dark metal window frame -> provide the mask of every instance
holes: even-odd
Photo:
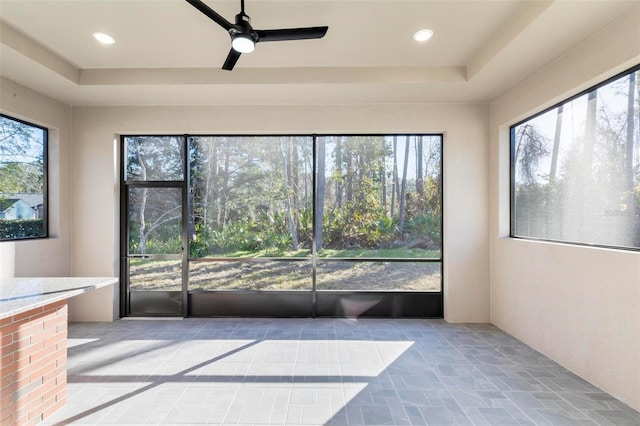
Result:
[[[232,306],[231,311],[224,311],[223,316],[234,315],[233,307],[257,306],[261,301],[261,295],[282,295],[293,300],[302,295],[311,294],[311,317],[326,316],[319,305],[317,298],[319,294],[328,299],[338,301],[345,295],[382,295],[395,311],[402,302],[398,298],[416,296],[416,303],[436,297],[439,308],[432,310],[431,317],[443,317],[444,271],[443,257],[444,245],[444,138],[444,133],[358,133],[314,134],[129,134],[120,136],[121,230],[121,257],[120,268],[122,290],[121,295],[121,316],[131,315],[128,283],[129,231],[124,225],[128,218],[127,203],[128,188],[137,187],[183,187],[183,213],[182,222],[183,260],[182,272],[183,280],[182,313],[183,317],[194,316],[194,311],[191,307],[194,295],[221,294]],[[220,257],[204,258],[190,257],[188,245],[188,232],[192,207],[189,195],[190,181],[190,162],[188,146],[190,137],[239,138],[274,137],[309,137],[312,144],[313,165],[312,174],[312,221],[314,240],[316,235],[315,220],[316,209],[317,139],[321,137],[387,137],[389,136],[434,136],[440,138],[440,203],[441,207],[440,228],[441,235],[440,256],[436,258],[345,258],[317,257],[315,244],[312,244],[312,254],[307,257],[281,257],[235,258]],[[312,287],[308,290],[267,290],[263,291],[243,290],[188,290],[189,262],[238,262],[257,263],[269,261],[296,262],[311,262],[312,270]],[[440,263],[440,291],[362,290],[317,290],[316,285],[317,262],[364,262],[431,263]],[[182,137],[184,181],[146,181],[126,180],[126,139],[134,137]],[[257,316],[278,316],[278,308],[292,304],[288,301],[260,311],[267,314]],[[201,316],[204,310],[196,308],[195,316]],[[249,302],[238,302],[239,297],[249,298]],[[418,312],[415,306],[408,309]]]
[[[510,238],[523,240],[534,241],[549,242],[561,244],[587,247],[602,248],[630,251],[640,251],[640,248],[615,246],[592,243],[550,239],[526,236],[520,236],[514,233],[516,227],[515,202],[515,197],[516,181],[515,172],[516,162],[514,157],[515,149],[515,129],[519,126],[559,107],[567,104],[598,89],[624,77],[634,72],[640,71],[640,64],[638,64],[578,93],[564,100],[557,103],[511,125],[509,129],[510,145],[510,211]]]
[[[43,188],[42,192],[43,198],[43,209],[42,213],[43,225],[43,231],[42,235],[38,236],[19,238],[0,238],[0,242],[11,241],[25,241],[49,238],[49,225],[48,178],[48,145],[49,132],[48,128],[34,124],[30,122],[23,120],[4,114],[0,113],[0,117],[8,119],[39,129],[43,131]]]

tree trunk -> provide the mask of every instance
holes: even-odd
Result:
[[[393,175],[392,190],[392,194],[390,212],[391,217],[393,218],[394,214],[396,199],[396,193],[398,193],[398,180],[397,157],[397,136],[393,135]]]
[[[588,94],[588,98],[585,128],[585,138],[583,154],[581,165],[580,180],[581,184],[576,207],[577,215],[577,222],[576,235],[581,237],[587,240],[592,238],[590,234],[585,232],[591,229],[587,208],[591,203],[590,191],[593,175],[593,156],[596,138],[597,93],[597,89]]]
[[[214,149],[213,142],[209,146],[207,155],[208,159],[206,163],[207,170],[206,171],[205,187],[203,192],[203,196],[202,205],[203,205],[202,222],[203,226],[206,226],[207,223],[208,209],[210,198],[209,199],[211,180],[213,155],[212,154]]]
[[[416,141],[417,147],[416,152],[417,150],[416,159],[417,164],[416,171],[416,191],[419,196],[424,196],[424,183],[423,160],[423,136],[419,136]]]
[[[231,154],[231,150],[229,142],[225,140],[225,152],[224,163],[223,178],[221,195],[220,210],[220,217],[219,222],[223,229],[226,225],[226,203],[228,196],[229,169],[230,158]]]
[[[589,176],[584,176],[590,178],[592,174],[593,158],[596,136],[596,124],[597,102],[597,89],[588,94],[588,98],[585,135],[584,158],[585,173]]]
[[[315,232],[315,240],[314,242],[316,251],[319,252],[323,246],[323,223],[324,209],[325,187],[325,142],[323,138],[319,138],[317,141],[317,162],[316,185],[316,204],[314,224]]]
[[[636,72],[629,74],[627,115],[627,130],[625,152],[625,171],[626,185],[628,193],[628,204],[630,208],[630,212],[629,217],[631,241],[629,241],[630,245],[636,247],[640,246],[640,207],[635,199],[633,170],[634,148],[635,115],[634,115],[636,83]]]
[[[145,254],[147,237],[146,232],[146,222],[145,215],[148,193],[148,189],[143,187],[138,220],[139,220],[139,246],[138,248],[139,254]],[[136,154],[141,170],[141,180],[146,181],[147,179],[147,168],[142,154],[140,148],[140,140],[136,137]]]
[[[348,203],[353,200],[353,180],[354,176],[353,169],[353,156],[351,150],[347,152],[346,165],[346,190],[345,188],[346,194],[346,202]]]
[[[298,250],[298,237],[294,217],[292,210],[290,181],[291,169],[290,161],[291,159],[290,151],[292,143],[290,139],[286,147],[282,147],[281,153],[283,164],[283,168],[285,199],[285,206],[288,224],[292,240],[292,250]]]
[[[381,151],[383,155],[381,156],[380,165],[380,174],[382,194],[381,195],[381,200],[385,215],[387,214],[387,191],[386,184],[387,186],[386,177],[386,155],[384,154],[386,150],[386,142],[385,138],[381,138],[382,147]]]
[[[399,198],[399,232],[403,234],[404,228],[405,205],[406,185],[408,164],[410,145],[410,141],[408,136],[406,136],[405,154],[404,161],[403,176],[401,186],[401,192]]]
[[[218,150],[219,142],[215,137],[211,145],[211,153],[210,151],[211,158],[209,166],[213,174],[213,182],[207,189],[207,197],[210,198],[213,204],[213,212],[210,222],[212,228],[218,225],[219,212],[220,208],[220,202],[219,197],[220,189],[219,180],[220,170],[218,159]],[[208,219],[205,215],[205,224],[207,223]]]
[[[550,183],[554,183],[556,179],[557,167],[558,156],[559,152],[559,148],[562,130],[563,120],[563,105],[560,105],[557,110],[556,125],[555,132],[550,171],[549,180]]]
[[[341,177],[345,176],[342,172],[342,163],[343,159],[342,150],[342,137],[338,137],[336,140],[335,165],[336,175]],[[336,179],[336,204],[337,208],[342,208],[343,197],[344,179]]]
[[[546,237],[552,239],[562,239],[561,231],[563,226],[559,226],[561,219],[558,215],[558,209],[557,202],[559,198],[558,191],[555,184],[557,176],[557,166],[559,153],[559,149],[562,132],[563,120],[563,105],[559,105],[557,112],[555,131],[550,170],[549,177],[548,200],[546,204],[545,216],[547,233]]]
[[[299,186],[299,160],[298,145],[294,137],[291,137],[290,142],[290,164],[291,172],[290,185],[292,193],[293,215],[296,229],[300,229],[300,218],[297,210],[300,208],[300,198],[299,194],[300,190]]]
[[[633,189],[633,169],[634,147],[634,132],[635,128],[634,121],[634,111],[636,83],[636,73],[631,73],[629,76],[628,93],[627,118],[627,128],[625,152],[625,175],[627,186],[631,192]]]

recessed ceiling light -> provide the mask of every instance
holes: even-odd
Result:
[[[101,43],[106,45],[110,45],[115,43],[115,39],[109,35],[101,32],[96,32],[92,34],[94,38]]]
[[[433,30],[429,29],[422,29],[413,34],[413,39],[416,41],[420,42],[424,42],[430,39],[433,35]]]

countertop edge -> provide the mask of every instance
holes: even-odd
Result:
[[[102,281],[88,285],[77,284],[68,290],[57,291],[52,293],[37,294],[25,296],[19,300],[24,300],[24,305],[13,308],[8,310],[0,309],[0,315],[0,319],[5,319],[35,309],[64,300],[108,286],[116,283],[120,280],[116,277],[50,277],[53,279],[61,279],[68,278],[76,282],[80,281],[84,278],[94,280],[98,279]],[[0,308],[7,302],[8,301],[0,301]],[[28,278],[14,278],[17,280],[28,280]],[[9,301],[16,303],[15,299]],[[41,280],[47,278],[35,278]]]

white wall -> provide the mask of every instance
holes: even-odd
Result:
[[[255,107],[96,107],[74,108],[74,124],[73,128],[74,150],[73,156],[74,196],[73,273],[77,275],[117,275],[118,271],[119,194],[116,143],[119,134],[160,134],[203,133],[224,134],[315,133],[444,132],[444,207],[445,213],[444,236],[444,263],[445,319],[452,322],[485,322],[489,320],[488,171],[488,107],[484,105],[381,105],[377,106],[281,106]],[[117,296],[94,294],[95,310],[88,309],[82,320],[106,315],[104,309],[117,300]]]
[[[49,228],[50,238],[12,242],[0,242],[0,278],[39,276],[62,276],[69,275],[71,271],[71,137],[72,111],[70,107],[2,77],[0,81],[0,111],[7,115],[49,128],[49,167],[48,171],[49,183]]]
[[[640,410],[640,253],[509,239],[509,147],[508,126],[536,112],[640,62],[640,7],[570,51],[564,56],[535,74],[524,83],[505,94],[491,105],[491,141],[490,145],[491,195],[491,322],[579,375],[635,408]]]

